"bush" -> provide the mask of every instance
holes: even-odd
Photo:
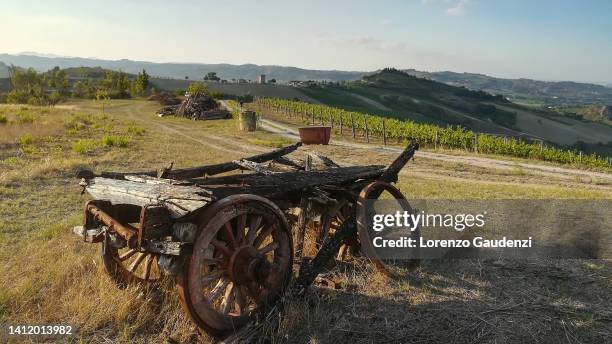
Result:
[[[19,140],[20,144],[24,146],[32,144],[34,142],[34,138],[32,134],[27,133],[27,134],[22,135]]]
[[[4,115],[0,114],[0,124],[6,124],[8,121],[7,117]]]
[[[73,143],[72,150],[80,154],[85,154],[94,151],[96,147],[97,149],[97,145],[95,141],[90,139],[83,139],[77,141]]]
[[[138,136],[144,135],[145,131],[145,129],[141,127],[137,126],[128,126],[126,129],[127,133],[134,135],[140,135]]]
[[[30,123],[34,122],[34,118],[30,113],[24,112],[19,112],[17,116],[18,118],[18,122],[22,124],[25,123]]]
[[[125,147],[128,145],[129,141],[126,137],[120,136],[107,135],[103,137],[102,142],[103,146],[108,147],[116,146],[119,147]]]

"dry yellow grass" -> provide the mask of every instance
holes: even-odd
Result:
[[[54,116],[30,144],[25,145],[9,140],[12,145],[0,147],[0,324],[71,324],[77,329],[75,337],[54,339],[61,342],[122,343],[212,342],[210,338],[198,335],[180,308],[170,280],[157,290],[118,289],[103,272],[98,247],[82,243],[71,235],[70,227],[80,224],[84,200],[72,172],[82,166],[97,170],[142,170],[156,168],[174,160],[176,167],[224,161],[266,150],[284,140],[262,132],[245,135],[238,133],[232,121],[195,122],[172,118],[157,118],[152,114],[158,105],[141,101],[113,101],[103,116],[95,102],[78,102],[63,108],[51,109],[40,117]],[[610,338],[610,262],[555,261],[529,262],[501,261],[426,261],[417,273],[392,280],[361,259],[330,267],[322,276],[336,282],[339,289],[316,287],[303,299],[285,301],[282,318],[271,317],[249,341],[279,343],[459,342],[543,342],[602,343]],[[608,187],[578,180],[564,181],[529,175],[505,173],[419,159],[401,176],[399,185],[405,193],[414,198],[557,198],[612,198]],[[345,159],[359,163],[387,163],[393,156],[333,147],[317,147],[337,160]],[[99,143],[105,135],[131,135],[127,148],[99,145],[86,154],[73,151],[74,141],[89,139]],[[129,133],[129,126],[143,127],[143,133]],[[0,125],[0,137],[9,132],[8,126]],[[29,124],[22,122],[23,128],[11,127],[10,132],[24,130]],[[11,108],[0,107],[0,112],[13,114]],[[13,341],[38,339],[20,337]]]

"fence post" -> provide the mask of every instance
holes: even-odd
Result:
[[[544,153],[543,152],[543,140],[540,140],[540,154]]]
[[[315,125],[315,112],[316,111],[312,110],[311,111],[312,125]]]
[[[438,132],[436,129],[435,133],[434,144],[434,149],[437,150],[438,136]]]
[[[386,134],[386,130],[385,121],[383,118],[382,123],[382,131],[383,141],[383,145],[387,146]]]
[[[334,126],[333,118],[330,114],[330,125],[333,130]]]
[[[475,134],[474,139],[474,152],[478,153],[478,134]]]
[[[354,122],[353,113],[348,114],[350,115],[351,126],[352,130],[353,139],[357,138],[356,137],[355,127]]]
[[[581,151],[579,151],[579,163],[582,163],[582,158],[583,152]]]
[[[339,119],[340,123],[339,121],[340,129],[340,134],[342,137],[343,131],[343,124],[342,117],[341,115]]]
[[[365,134],[366,138],[366,142],[370,143],[369,142],[369,135],[367,123],[367,116],[364,114],[363,118]]]

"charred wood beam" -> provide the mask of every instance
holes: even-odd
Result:
[[[284,156],[274,159],[275,162],[291,167],[295,168],[299,170],[303,170],[305,169],[305,165],[303,161],[296,159]]]
[[[181,169],[169,170],[165,171],[164,177],[171,179],[180,179],[197,178],[206,175],[213,175],[238,169],[240,166],[233,162],[225,162],[227,163],[214,164]],[[297,148],[301,146],[301,142],[300,142],[269,152],[247,157],[242,159],[260,163],[277,159],[296,150]],[[120,172],[102,172],[101,176],[106,178],[123,179],[128,175],[140,175],[157,176],[159,171],[145,171],[143,172],[126,173]]]
[[[384,171],[384,166],[352,166],[320,171],[301,171],[281,173],[270,175],[252,174],[244,175],[238,178],[234,177],[230,178],[226,177],[205,179],[200,181],[192,179],[195,183],[204,186],[211,191],[215,197],[220,198],[238,193],[250,193],[273,199],[285,198],[289,200],[301,197],[303,193],[315,187],[326,185],[338,185],[353,184],[361,180],[366,180],[373,181],[379,178]],[[233,181],[233,185],[227,182]]]
[[[380,177],[379,180],[384,181],[390,183],[395,183],[398,179],[398,175],[401,170],[408,162],[412,158],[419,147],[418,143],[413,141],[386,169]]]

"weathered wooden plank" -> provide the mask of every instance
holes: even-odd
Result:
[[[234,160],[233,162],[242,168],[266,175],[271,175],[279,172],[275,172],[270,169],[266,166],[262,164],[254,162],[247,160],[242,159],[240,160]]]
[[[384,166],[353,166],[349,167],[343,167],[320,171],[302,171],[279,173],[271,175],[251,174],[244,175],[237,177],[226,177],[203,179],[201,182],[208,190],[212,191],[215,197],[220,198],[233,194],[242,193],[250,193],[273,199],[299,199],[306,190],[310,190],[314,187],[325,185],[335,185],[350,184],[359,180],[374,180],[381,176],[384,171]],[[193,179],[194,182],[199,183],[201,181]]]
[[[419,147],[418,143],[412,142],[386,169],[382,175],[381,174],[380,180],[391,183],[392,182],[397,182],[399,173],[403,167],[407,164],[410,159],[412,159],[415,153]]]
[[[240,166],[232,162],[227,162],[218,164],[200,166],[188,168],[171,170],[167,170],[164,175],[165,178],[174,179],[180,179],[197,178],[206,175],[213,175],[238,169]],[[259,163],[277,159],[296,150],[297,148],[301,146],[301,142],[300,142],[269,152],[247,157],[242,159]],[[101,176],[106,178],[123,179],[128,175],[140,175],[157,176],[158,171],[144,171],[142,172],[127,173],[121,172],[102,172]]]
[[[113,179],[98,177],[89,180],[86,189],[90,195],[96,199],[107,200],[114,204],[132,204],[141,206],[158,203],[166,206],[173,218],[178,218],[203,207],[215,200],[210,191],[195,185],[176,185],[164,183],[152,183]]]

